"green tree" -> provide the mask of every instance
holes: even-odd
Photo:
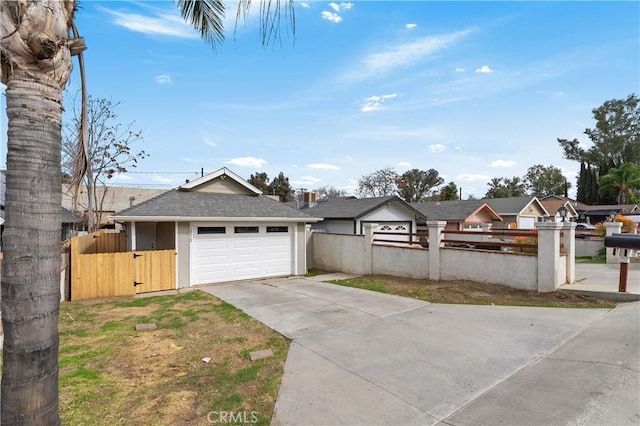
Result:
[[[0,81],[6,85],[7,151],[5,230],[3,236],[3,262],[1,283],[2,323],[4,330],[0,416],[4,424],[31,424],[60,425],[58,405],[58,338],[60,249],[59,245],[61,192],[62,93],[72,69],[71,56],[80,54],[86,48],[82,39],[78,37],[74,21],[75,1],[12,0],[0,2]],[[224,2],[219,0],[177,0],[182,16],[198,30],[203,38],[214,46],[223,39]],[[262,40],[265,44],[277,39],[281,11],[280,2],[274,8],[266,1],[260,9]],[[251,1],[240,1],[237,17],[245,17]],[[289,16],[293,25],[293,1],[287,1],[284,16]]]
[[[270,182],[267,188],[267,193],[271,195],[277,195],[281,202],[286,202],[294,200],[294,191],[289,182],[289,178],[285,176],[283,172],[280,172],[279,175]]]
[[[441,201],[454,201],[459,200],[459,189],[454,182],[450,182],[440,190],[440,197],[439,197]]]
[[[483,198],[498,198],[521,197],[527,195],[525,184],[520,177],[515,176],[510,179],[508,178],[492,178],[488,184],[488,189]]]
[[[263,192],[263,193],[268,194],[269,192],[269,179],[267,173],[263,172],[256,172],[255,174],[251,174],[247,182],[254,186]]]
[[[398,194],[402,198],[408,203],[425,201],[428,197],[430,190],[435,187],[441,185],[444,181],[439,175],[438,171],[434,169],[430,169],[426,171],[415,168],[404,172],[397,180]]]
[[[398,181],[398,175],[392,167],[385,167],[360,177],[358,181],[358,186],[356,192],[357,196],[361,198],[372,197],[381,197],[395,195],[398,191],[397,183]]]
[[[640,99],[636,94],[631,94],[625,99],[614,99],[606,101],[603,105],[592,110],[593,116],[596,122],[595,129],[586,128],[585,133],[593,145],[586,150],[577,139],[570,140],[557,139],[563,150],[565,159],[583,162],[599,167],[618,167],[626,163],[640,164]]]
[[[634,93],[623,99],[615,99],[609,100],[599,107],[592,110],[593,116],[596,123],[594,128],[587,128],[584,132],[588,137],[592,145],[587,148],[577,139],[570,140],[564,139],[558,139],[565,158],[587,164],[587,168],[581,176],[585,188],[591,188],[584,193],[585,202],[589,204],[613,202],[614,196],[612,191],[599,191],[598,186],[598,178],[606,175],[611,168],[617,168],[627,163],[640,164],[640,98]]]
[[[551,195],[566,195],[570,186],[560,169],[554,166],[544,166],[539,164],[530,167],[524,177],[525,186],[531,196],[543,197]]]
[[[628,202],[634,202],[638,199],[634,194],[634,190],[640,189],[640,166],[630,163],[626,163],[619,167],[610,169],[608,173],[600,178],[598,192],[604,192],[612,190],[616,193],[616,202],[619,204],[625,204]]]

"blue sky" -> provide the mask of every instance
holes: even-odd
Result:
[[[122,123],[132,122],[142,131],[145,140],[135,145],[151,154],[133,172],[118,176],[113,183],[125,186],[172,187],[197,176],[202,167],[207,172],[226,166],[247,179],[254,172],[267,172],[271,178],[284,171],[295,188],[312,189],[326,184],[352,192],[360,175],[391,165],[399,174],[411,168],[437,169],[447,182],[454,181],[467,195],[484,196],[489,178],[521,176],[534,164],[556,165],[573,181],[580,165],[563,159],[556,138],[577,138],[588,144],[584,129],[594,125],[591,110],[607,100],[640,92],[640,2],[439,2],[411,1],[295,2],[296,33],[294,42],[284,22],[282,43],[265,48],[260,45],[257,15],[253,12],[233,37],[235,6],[230,4],[225,43],[215,51],[181,20],[176,5],[169,1],[83,1],[76,22],[89,47],[85,53],[89,94],[122,103],[116,110]],[[67,110],[79,86],[79,76],[74,72],[65,95]],[[3,163],[6,156],[6,118],[3,114],[1,142]]]

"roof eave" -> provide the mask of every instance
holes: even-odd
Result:
[[[118,222],[203,222],[285,222],[306,223],[319,222],[323,220],[323,218],[311,217],[306,218],[280,217],[199,217],[177,216],[110,216],[109,219]]]

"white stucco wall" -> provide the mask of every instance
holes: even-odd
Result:
[[[598,251],[604,247],[604,241],[601,239],[586,239],[576,238],[575,241],[576,254],[574,255],[577,257],[587,257],[585,256],[595,257],[598,253]]]
[[[318,269],[363,275],[371,272],[365,271],[364,252],[364,236],[360,235],[346,235],[318,232],[314,232],[313,239],[314,267]]]
[[[374,245],[372,248],[373,263],[373,274],[378,274],[414,278],[427,278],[429,270],[429,254],[428,250],[421,248],[400,247],[390,246]]]
[[[450,248],[442,248],[440,255],[441,266],[440,271],[441,279],[446,280],[464,279],[481,282],[506,285],[510,287],[531,290],[537,290],[537,257],[532,255],[502,252],[490,252]]]

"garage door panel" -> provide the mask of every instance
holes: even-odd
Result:
[[[262,225],[259,233],[245,234],[237,234],[228,232],[224,234],[198,234],[195,229],[193,233],[191,261],[192,279],[192,284],[200,284],[285,275],[290,275],[293,269],[292,262],[293,241],[289,232],[283,233],[265,232],[266,226]]]

